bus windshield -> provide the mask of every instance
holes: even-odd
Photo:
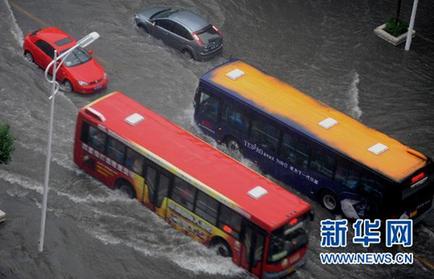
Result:
[[[289,225],[286,225],[277,230],[272,233],[271,238],[269,254],[268,262],[274,263],[279,261],[296,251],[304,246],[308,244],[308,229],[307,227],[309,222],[305,220],[293,226]]]

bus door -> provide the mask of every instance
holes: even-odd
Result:
[[[215,137],[218,130],[217,127],[219,120],[220,100],[215,96],[203,91],[199,88],[199,92],[196,97],[195,104],[196,108],[195,109],[195,117],[196,121],[201,128],[207,133],[214,137]]]
[[[261,278],[262,270],[262,260],[264,252],[265,238],[265,233],[261,231],[254,225],[250,223],[246,222],[245,223],[241,238],[242,242],[241,261],[241,266]]]
[[[219,137],[222,136],[226,137],[226,144],[230,143],[229,142],[229,138],[237,143],[239,147],[243,150],[246,148],[242,147],[245,145],[244,140],[248,137],[249,127],[249,119],[247,111],[240,106],[235,103],[228,101],[222,102],[221,127],[219,127],[219,131],[221,130],[222,135],[218,135]]]
[[[148,164],[145,169],[145,182],[146,190],[143,191],[144,196],[143,199],[144,202],[149,204],[156,212],[156,213],[164,218],[165,216],[165,210],[164,199],[168,196],[168,192],[171,181],[171,176],[168,172],[157,166],[153,164]]]

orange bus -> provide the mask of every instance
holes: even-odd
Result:
[[[293,271],[296,266],[301,264],[308,245],[308,225],[313,216],[310,205],[295,195],[284,190],[279,186],[224,154],[198,138],[119,92],[113,92],[80,109],[77,119],[74,149],[74,161],[79,167],[111,188],[118,189],[141,202],[174,227],[204,244],[214,247],[219,255],[233,258],[233,262],[260,278],[281,278]]]

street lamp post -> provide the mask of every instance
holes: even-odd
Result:
[[[50,172],[51,153],[52,139],[52,135],[54,115],[54,111],[55,97],[58,91],[60,86],[56,79],[57,72],[60,68],[70,53],[72,53],[76,48],[81,47],[86,47],[100,37],[97,32],[92,32],[78,41],[75,45],[60,55],[54,49],[54,55],[53,60],[49,64],[45,70],[45,78],[48,82],[52,84],[51,89],[51,94],[49,98],[50,102],[50,114],[48,134],[47,152],[45,168],[42,208],[41,219],[40,237],[39,244],[38,248],[39,252],[43,252],[45,233],[46,214],[47,208],[48,192],[48,188]],[[53,67],[51,80],[48,75],[50,67]],[[60,59],[60,63],[56,63],[59,61]]]

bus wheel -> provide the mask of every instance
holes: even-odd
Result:
[[[135,194],[133,189],[131,185],[128,183],[124,181],[120,181],[118,185],[118,189],[123,193],[127,195],[128,197],[132,199],[135,198]]]
[[[216,240],[215,242],[211,244],[211,247],[216,250],[217,255],[225,257],[231,257],[232,255],[232,253],[227,243],[223,240]]]
[[[226,140],[226,146],[228,150],[230,155],[231,155],[235,158],[238,159],[242,157],[241,155],[240,144],[235,139],[231,138],[230,138]]]
[[[332,212],[337,212],[339,208],[338,202],[336,197],[332,192],[325,190],[321,192],[320,197],[320,201],[323,206],[327,209]]]

